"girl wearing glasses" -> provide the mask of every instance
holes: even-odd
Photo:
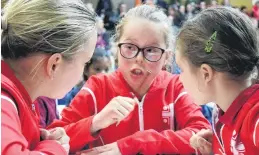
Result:
[[[71,151],[76,152],[83,148],[86,144],[96,148],[78,153],[100,153],[116,155],[119,154],[127,155],[140,153],[145,154],[155,154],[159,153],[174,154],[188,154],[196,152],[189,144],[189,140],[192,136],[192,132],[198,132],[199,130],[209,128],[209,123],[203,116],[200,109],[190,98],[184,90],[178,76],[162,71],[162,68],[170,58],[171,36],[171,28],[166,16],[162,10],[147,5],[143,5],[138,7],[131,9],[120,22],[116,28],[115,40],[118,46],[118,70],[108,75],[100,75],[91,77],[68,107],[63,110],[62,115],[62,119],[54,123],[49,127],[63,126],[71,139]]]

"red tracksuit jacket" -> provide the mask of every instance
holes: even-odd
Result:
[[[132,92],[119,70],[109,75],[102,75],[94,76],[88,80],[86,84],[72,101],[69,107],[65,108],[62,113],[62,119],[53,123],[50,127],[63,126],[70,137],[70,146],[72,152],[78,151],[88,143],[92,147],[99,146],[117,141],[120,150],[123,155],[140,153],[149,155],[159,153],[168,153],[187,154],[195,152],[189,145],[189,140],[192,135],[192,131],[196,132],[204,128],[210,128],[209,122],[206,120],[201,112],[200,107],[194,104],[188,95],[184,91],[183,86],[180,82],[178,76],[162,71],[154,80],[149,90],[140,103],[134,110],[127,121],[122,121],[116,128],[115,124],[107,128],[102,130],[97,138],[91,136],[90,131],[93,115],[99,112],[108,104],[110,100],[117,96],[121,96],[132,97],[131,92]]]
[[[223,154],[232,155],[230,154],[239,155],[259,155],[259,85],[257,84],[245,90],[238,96],[224,114],[217,108],[213,111],[213,127],[214,134],[213,141],[213,150],[214,154]]]
[[[40,141],[40,133],[38,125],[38,118],[36,113],[34,103],[33,105],[29,95],[18,79],[17,79],[12,71],[6,63],[2,61],[1,63],[2,67],[1,82],[1,128],[1,154],[4,155],[65,155],[67,154],[61,145],[56,142],[52,140],[48,140]]]

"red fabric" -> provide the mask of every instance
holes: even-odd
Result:
[[[257,84],[243,91],[235,100],[228,109],[223,115],[219,117],[219,120],[215,126],[215,130],[217,134],[214,134],[214,143],[213,148],[214,154],[222,154],[223,151],[226,154],[234,154],[257,155],[259,152],[259,123],[259,85]]]
[[[254,4],[252,11],[253,11],[254,19],[255,17],[258,21],[259,19],[259,8],[255,5]]]
[[[32,102],[28,94],[25,89],[19,81],[15,76],[7,64],[3,60],[1,63],[2,67],[1,82],[1,113],[2,117],[1,121],[1,130],[2,128],[1,137],[1,154],[6,155],[39,155],[44,153],[50,155],[58,154],[61,155],[67,154],[61,145],[54,141],[44,141],[40,142],[40,134],[38,126],[38,118],[36,113],[35,108],[36,107],[32,108]]]
[[[70,137],[70,141],[71,151],[74,152],[80,150],[85,145],[89,143],[91,147],[102,146],[102,140],[104,144],[108,144],[117,141],[122,154],[124,155],[140,153],[146,154],[167,153],[189,154],[196,152],[189,146],[189,140],[192,135],[192,131],[196,132],[203,128],[209,128],[209,123],[204,117],[201,112],[200,107],[193,103],[189,96],[185,94],[175,103],[176,98],[183,92],[184,92],[183,87],[179,80],[179,77],[163,71],[156,77],[152,85],[146,95],[143,102],[144,116],[144,131],[140,131],[139,120],[138,105],[134,110],[130,116],[125,121],[121,121],[119,125],[116,128],[115,124],[101,131],[97,137],[91,137],[90,130],[93,116],[95,112],[94,100],[90,93],[84,88],[89,88],[93,92],[97,102],[97,112],[100,112],[109,102],[113,97],[120,96],[132,97],[131,93],[132,91],[128,86],[120,72],[117,71],[109,75],[102,75],[94,76],[88,80],[86,84],[72,101],[69,107],[65,108],[62,113],[62,119],[53,123],[50,127],[62,126],[66,129],[67,133]],[[169,105],[173,106],[174,110],[170,110]],[[173,126],[173,130],[169,128]]]

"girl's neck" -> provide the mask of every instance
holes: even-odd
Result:
[[[147,84],[143,83],[140,87],[136,89],[132,88],[135,94],[139,100],[143,100],[141,99],[146,95],[150,88],[153,82],[149,83],[151,84]]]
[[[240,82],[231,80],[221,81],[220,80],[221,84],[219,84],[218,82],[217,87],[215,94],[218,94],[214,97],[216,97],[215,102],[225,113],[227,110],[233,102],[238,96],[241,92],[251,86],[252,84],[251,80],[250,79],[242,82]]]
[[[40,85],[42,80],[40,80],[41,78],[38,73],[39,71],[39,67],[41,67],[37,65],[37,63],[41,62],[32,58],[25,58],[27,59],[9,60],[5,60],[5,61],[13,71],[16,77],[21,83],[24,87],[28,93],[32,101],[33,101],[39,96],[41,88]],[[31,67],[32,65],[33,67],[33,68]]]
[[[142,99],[148,91],[148,89],[144,90],[134,90],[135,94],[139,100],[140,102]]]

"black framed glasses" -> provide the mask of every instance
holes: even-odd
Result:
[[[135,57],[140,53],[138,52],[143,52],[143,55],[145,59],[151,62],[156,62],[160,60],[162,56],[165,51],[164,49],[156,47],[150,47],[140,48],[136,45],[129,43],[119,43],[118,46],[120,50],[120,54],[125,58],[127,59],[131,59]]]

